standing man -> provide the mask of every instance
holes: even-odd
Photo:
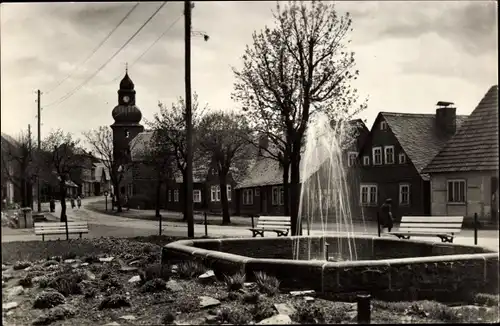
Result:
[[[382,229],[387,228],[389,233],[390,232],[391,232],[393,226],[392,205],[392,200],[391,198],[387,198],[380,208],[381,212],[380,216],[381,216],[380,226],[378,226]]]

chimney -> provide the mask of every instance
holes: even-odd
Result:
[[[437,103],[438,108],[436,110],[436,124],[437,128],[443,131],[448,135],[454,135],[456,131],[456,109],[453,102],[447,102],[441,101]]]
[[[259,143],[258,156],[262,156],[262,150],[268,148],[269,142],[267,135],[263,134],[259,136]]]

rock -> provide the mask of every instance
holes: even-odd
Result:
[[[205,323],[208,324],[215,324],[219,323],[216,321],[218,320],[217,316],[212,315],[205,317]]]
[[[114,321],[115,322],[111,322],[104,325],[102,326],[120,326],[120,324]]]
[[[175,280],[169,280],[166,284],[167,289],[171,291],[172,292],[179,292],[183,290],[182,286]]]
[[[304,291],[291,291],[290,294],[295,297],[297,296],[314,295],[315,293],[315,291],[313,290],[306,290]]]
[[[200,282],[207,283],[215,281],[216,278],[213,270],[210,270],[205,273],[199,276],[198,278]]]
[[[8,316],[12,315],[14,312],[13,310],[9,311],[5,314]]]
[[[9,274],[5,273],[7,274],[2,274],[2,280],[7,282],[8,281],[14,278],[11,274]]]
[[[109,262],[113,261],[114,257],[102,257],[98,259],[100,260],[98,261],[103,262]]]
[[[143,262],[140,260],[135,260],[129,263],[130,266],[138,265]]]
[[[59,265],[51,265],[47,267],[47,270],[55,270],[60,269]]]
[[[31,266],[29,266],[25,268],[24,271],[28,271],[32,270],[33,267]]]
[[[90,264],[86,262],[85,262],[80,265],[82,266],[87,266]]]
[[[288,315],[281,315],[279,314],[263,320],[256,324],[264,325],[267,324],[273,325],[290,324],[293,323]]]
[[[64,260],[64,263],[68,264],[72,264],[76,262],[76,260],[74,259],[68,259]]]
[[[278,314],[286,315],[290,316],[294,314],[296,311],[294,308],[289,305],[285,303],[281,303],[277,304],[274,304],[275,309],[278,311]]]
[[[18,307],[18,303],[16,302],[10,302],[2,304],[2,310],[4,311],[8,311],[10,310]]]
[[[87,279],[90,280],[95,280],[96,278],[95,274],[94,274],[90,271],[89,270],[85,270],[84,273]]]
[[[24,288],[21,286],[15,286],[11,288],[7,291],[7,296],[10,297],[14,297],[20,295],[24,293]]]
[[[308,296],[304,296],[305,301],[308,302],[312,302],[316,299],[314,297]]]
[[[201,296],[199,297],[198,297],[200,301],[200,306],[202,309],[216,306],[220,305],[221,302],[218,300],[214,298],[207,296]]]
[[[80,263],[75,263],[70,266],[75,269],[80,267]]]
[[[132,277],[127,281],[130,283],[135,283],[141,281],[141,277],[138,275]]]
[[[245,282],[243,285],[244,287],[249,289],[253,289],[257,287],[257,284],[254,282]]]
[[[127,266],[123,266],[120,268],[120,272],[126,273],[129,272],[135,272],[139,269],[137,267]]]
[[[118,318],[122,319],[131,321],[136,320],[136,317],[132,315],[125,315]]]
[[[2,265],[2,271],[7,270],[9,267],[7,265],[3,264]]]

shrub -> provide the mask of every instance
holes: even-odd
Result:
[[[52,279],[48,282],[47,287],[53,288],[60,293],[67,297],[67,296],[77,294],[81,294],[82,290],[79,283],[83,280],[82,276],[77,273],[75,274],[68,274],[57,276],[56,278]]]
[[[297,311],[292,315],[292,319],[299,323],[304,324],[316,324],[325,323],[325,314],[323,308],[313,305],[299,305],[295,307]]]
[[[35,325],[48,325],[54,322],[59,320],[63,320],[69,317],[71,317],[75,315],[75,311],[72,309],[63,305],[62,306],[58,306],[53,308],[49,311],[47,315],[44,315],[37,318],[32,324]]]
[[[236,291],[242,288],[244,284],[246,277],[247,276],[243,273],[237,273],[232,276],[228,276],[224,275],[225,283],[228,291]]]
[[[177,273],[181,279],[191,279],[200,275],[206,272],[207,271],[206,267],[202,264],[196,261],[185,261],[179,264],[178,263]]]
[[[275,316],[275,311],[274,306],[270,303],[257,303],[251,310],[254,320],[260,322],[260,321],[273,316],[274,314]]]
[[[129,205],[131,208],[148,209],[154,208],[154,200],[148,196],[143,194],[136,194],[138,195],[131,196],[129,199]]]
[[[143,293],[153,293],[160,292],[166,290],[166,282],[162,279],[159,278],[151,280],[147,281],[144,285],[143,284],[140,290]]]
[[[18,261],[13,265],[13,269],[16,270],[22,270],[26,268],[31,266],[32,264],[30,262],[26,261]]]
[[[239,307],[235,307],[231,309],[227,307],[222,307],[217,313],[216,317],[217,321],[221,324],[227,324],[240,325],[249,324],[253,317],[245,310]]]
[[[267,273],[261,272],[255,272],[256,283],[258,287],[261,292],[269,295],[272,296],[280,292],[279,291],[280,282],[276,277],[265,274]]]
[[[115,277],[111,276],[101,282],[100,287],[101,292],[112,292],[120,289],[123,287],[121,283]]]
[[[99,310],[107,309],[111,309],[123,307],[130,307],[130,303],[126,297],[122,295],[111,295],[104,298],[103,298],[98,307]]]
[[[58,265],[59,263],[58,261],[51,259],[49,259],[45,262],[44,262],[43,266],[46,267],[48,267],[54,265]]]
[[[499,295],[487,294],[483,293],[479,293],[474,296],[474,303],[482,305],[495,307],[499,305]]]
[[[51,308],[64,303],[65,302],[65,298],[61,293],[54,291],[44,291],[37,295],[34,302],[33,307],[36,309],[42,309]]]
[[[154,264],[147,266],[140,274],[141,280],[143,283],[156,279],[161,279],[165,281],[169,281],[171,274],[171,270],[169,266],[162,264]]]
[[[243,301],[246,303],[253,304],[257,304],[260,300],[260,294],[257,292],[248,292],[250,293],[245,293],[243,296]]]
[[[92,254],[90,255],[88,255],[83,258],[83,261],[90,264],[99,262],[99,260],[97,256],[98,255]]]
[[[77,255],[75,252],[71,251],[70,251],[66,253],[65,252],[62,256],[62,259],[63,261],[67,259],[74,259],[78,256]]]
[[[89,288],[84,291],[84,298],[88,299],[92,299],[92,298],[96,297],[97,293],[96,289],[94,288]]]
[[[39,288],[43,288],[41,289],[47,288],[49,283],[50,283],[52,279],[49,277],[44,277],[40,278],[38,282],[39,282]]]
[[[176,310],[183,313],[193,313],[200,310],[200,303],[198,298],[196,297],[180,297],[175,303]]]
[[[25,276],[25,277],[19,280],[18,283],[20,285],[26,288],[32,287],[33,283],[32,281],[32,277],[30,276]]]
[[[176,317],[174,316],[176,315],[171,312],[167,312],[162,316],[162,320],[161,320],[163,325],[169,325],[174,323]]]

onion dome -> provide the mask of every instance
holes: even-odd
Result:
[[[138,107],[134,105],[117,105],[112,112],[112,116],[115,121],[115,123],[120,124],[138,124],[142,118],[142,114]]]
[[[120,85],[120,89],[123,90],[134,90],[134,84],[133,82],[128,75],[128,73],[127,71],[123,79],[121,80]]]

